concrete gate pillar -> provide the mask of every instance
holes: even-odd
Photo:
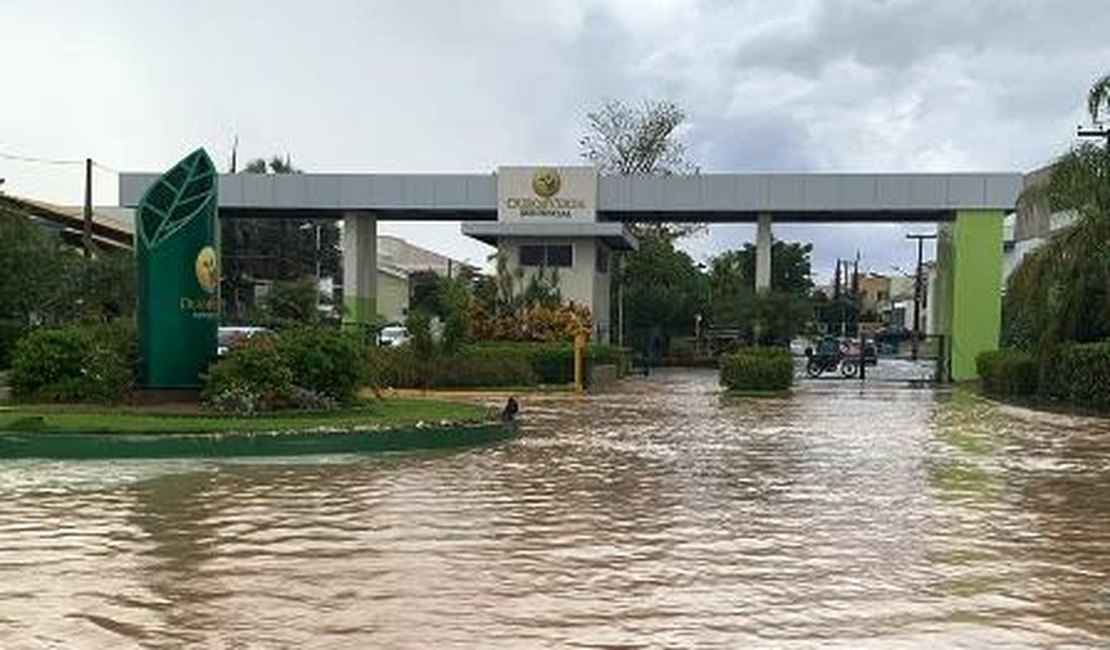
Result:
[[[769,290],[771,286],[772,234],[771,226],[772,222],[771,214],[763,213],[758,216],[758,221],[756,237],[756,253],[755,288],[758,293]]]
[[[1002,261],[1003,235],[1003,212],[999,210],[960,210],[953,222],[941,224],[938,230],[936,305],[937,330],[944,336],[951,378],[954,382],[977,379],[976,358],[981,352],[998,349],[1001,325]]]
[[[372,214],[358,213],[346,213],[343,218],[343,288],[344,324],[371,324],[377,319],[376,291],[377,287],[376,238],[376,219]]]

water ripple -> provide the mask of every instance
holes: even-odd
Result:
[[[0,468],[0,648],[245,647],[756,647],[1107,646],[1110,638],[1110,426],[1106,420],[1002,406],[958,392],[836,382],[807,383],[790,398],[753,399],[721,397],[710,372],[672,371],[587,399],[551,395],[524,400],[523,437],[506,444],[463,452],[345,456],[235,462],[4,462]]]

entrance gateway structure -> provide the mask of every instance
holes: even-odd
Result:
[[[938,224],[937,327],[944,337],[953,380],[975,379],[975,356],[999,345],[1002,278],[1002,223],[1005,213],[1013,210],[1022,187],[1021,173],[894,174],[701,174],[689,176],[599,176],[593,167],[500,167],[495,174],[312,174],[278,175],[224,174],[218,177],[218,204],[220,217],[281,218],[342,218],[346,319],[368,323],[376,317],[376,221],[462,221],[462,233],[497,246],[511,270],[522,267],[526,275],[542,268],[557,268],[562,296],[592,308],[600,341],[610,338],[609,293],[612,251],[633,250],[638,244],[624,226],[634,222],[758,223],[756,289],[769,288],[772,223],[932,222]],[[157,174],[125,173],[120,175],[120,205],[134,208]]]

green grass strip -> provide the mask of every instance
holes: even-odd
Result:
[[[24,405],[0,409],[0,431],[34,431],[68,433],[210,433],[308,430],[322,428],[359,428],[412,426],[418,423],[437,424],[445,421],[453,424],[491,421],[495,416],[494,410],[480,405],[440,400],[407,398],[384,398],[365,402],[357,407],[332,411],[292,411],[245,416],[176,409],[47,405]]]

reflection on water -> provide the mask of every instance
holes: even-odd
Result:
[[[1110,644],[1110,422],[1086,417],[1047,414],[992,404],[961,393],[848,382],[808,382],[788,399],[746,399],[720,396],[712,372],[672,371],[585,399],[546,397],[523,400],[525,423],[521,439],[473,451],[240,462],[0,462],[0,648],[226,647],[230,648],[770,646],[1105,646]]]

